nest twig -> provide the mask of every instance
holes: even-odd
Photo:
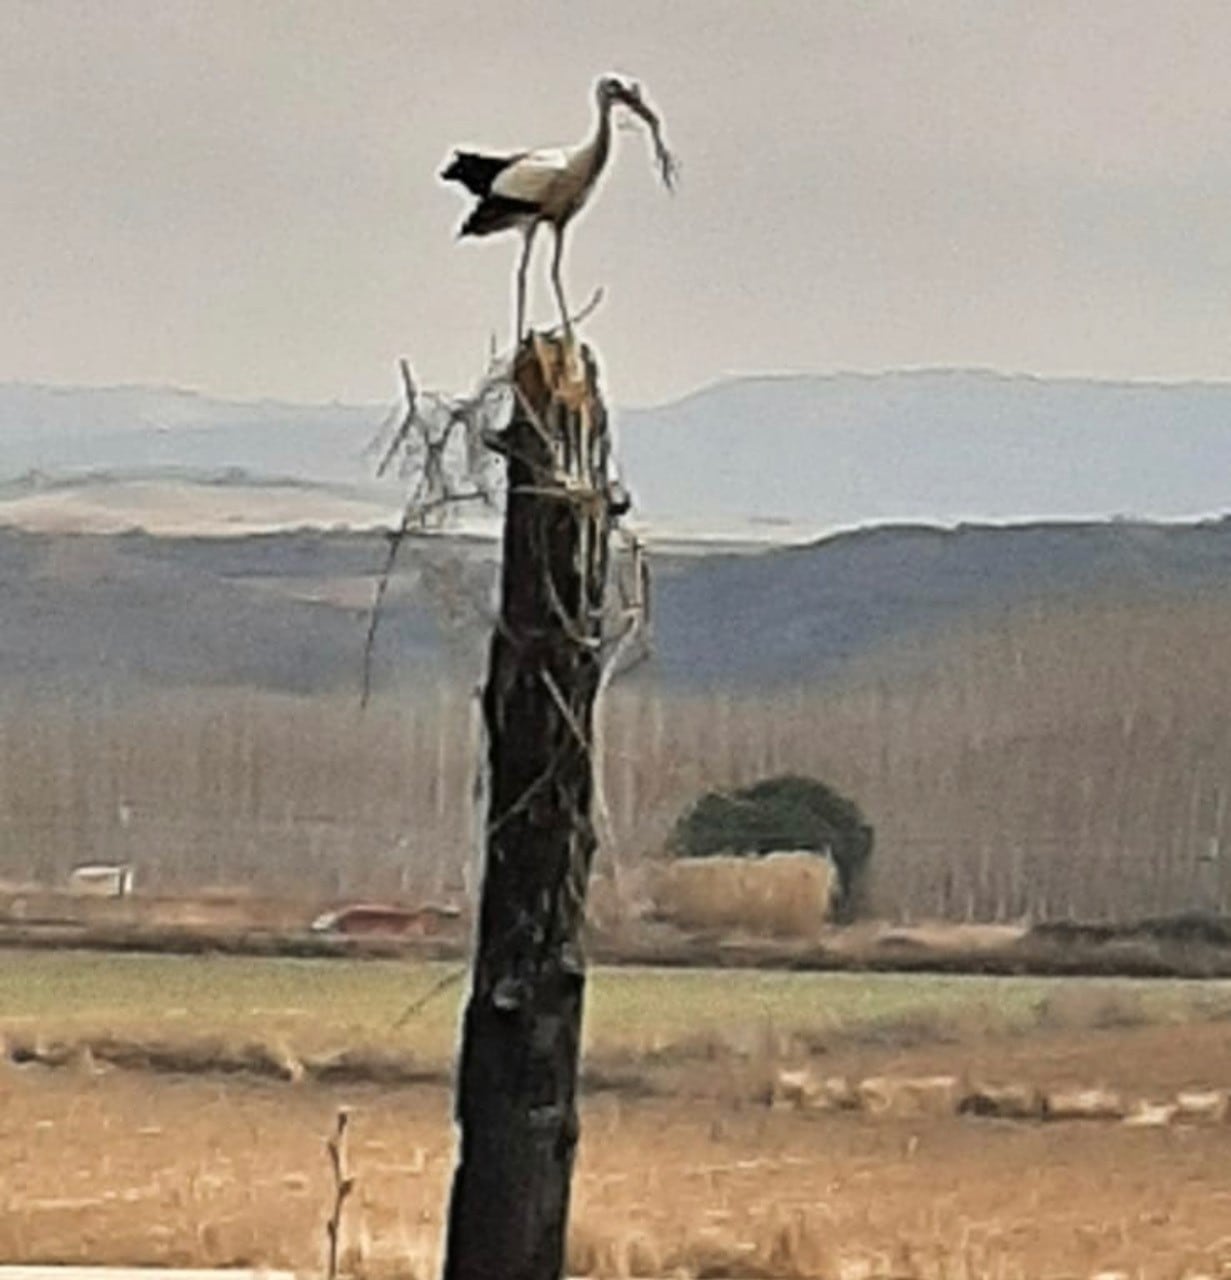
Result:
[[[632,83],[620,95],[620,99],[645,122],[650,130],[655,150],[655,157],[663,183],[670,190],[674,189],[679,173],[679,162],[665,143],[660,115],[643,99],[640,85]]]

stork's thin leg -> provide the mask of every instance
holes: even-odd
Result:
[[[551,272],[553,285],[560,312],[562,327],[567,341],[571,344],[573,339],[571,324],[561,282],[561,270],[564,235],[564,225],[554,225],[555,241]]]
[[[523,231],[524,245],[516,276],[516,321],[515,346],[519,348],[524,335],[526,282],[527,270],[533,242],[538,226],[538,221],[531,221]]]

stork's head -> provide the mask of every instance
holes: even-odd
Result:
[[[596,86],[596,95],[600,107],[605,109],[619,103],[629,106],[640,101],[640,89],[636,83],[614,74],[606,74],[598,80]]]
[[[664,184],[670,189],[674,184],[678,168],[676,161],[663,140],[659,117],[643,98],[640,85],[635,81],[610,74],[604,76],[597,82],[596,93],[600,110],[606,112],[614,105],[623,105],[642,119],[649,126],[653,139],[656,158]]]

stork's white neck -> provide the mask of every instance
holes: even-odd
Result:
[[[592,169],[595,176],[602,170],[609,156],[611,144],[611,116],[613,101],[608,98],[598,104],[596,127],[585,149],[590,153]]]

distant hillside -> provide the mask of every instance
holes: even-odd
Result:
[[[125,471],[197,470],[211,473],[235,467],[255,475],[338,483],[371,484],[375,463],[370,447],[381,427],[389,406],[298,405],[267,401],[246,403],[223,400],[172,388],[123,387],[105,388],[52,387],[8,382],[0,385],[0,482],[33,471],[53,476],[94,470]]]
[[[394,489],[259,476],[234,467],[217,472],[171,467],[154,470],[98,470],[54,474],[30,471],[18,478],[0,482],[0,525],[37,533],[60,534],[115,534],[137,530],[157,535],[231,537],[282,530],[333,528],[344,529],[388,528],[395,523],[402,499]]]
[[[30,693],[88,694],[188,686],[232,685],[306,694],[358,686],[374,577],[383,563],[386,541],[373,535],[295,533],[229,539],[153,538],[137,533],[117,536],[43,535],[0,530],[0,581],[7,603],[0,616],[0,685]],[[406,683],[433,676],[447,651],[447,626],[428,592],[416,589],[431,566],[449,562],[454,552],[445,548],[408,559],[385,614],[380,655],[397,654],[395,678]]]
[[[1199,516],[1231,510],[1231,384],[1161,385],[1011,377],[992,373],[941,370],[892,374],[742,378],[723,382],[673,404],[619,413],[619,453],[640,509],[646,516],[706,523],[742,515],[809,523],[818,531],[885,521],[1014,521],[1128,516],[1163,520]]]
[[[919,527],[886,528],[835,537],[809,546],[739,555],[655,555],[652,659],[639,678],[661,680],[668,689],[754,691],[831,679],[886,652],[900,655],[969,621],[1038,603],[1066,605],[1109,599],[1164,601],[1231,593],[1231,520],[1185,527],[1120,523],[942,530]],[[0,529],[0,686],[65,690],[237,684],[305,693],[358,687],[369,604],[388,544],[379,534],[299,531],[228,539],[45,535]],[[480,540],[440,539],[408,546],[378,637],[375,672],[383,683],[433,679],[449,666],[468,682],[480,669],[487,638],[496,546]]]
[[[1122,522],[959,527],[891,526],[841,535],[806,546],[780,549],[755,556],[714,556],[662,563],[656,580],[655,629],[659,670],[671,685],[697,687],[768,688],[834,674],[889,647],[900,651],[966,620],[1036,603],[1073,605],[1096,599],[1173,599],[1193,595],[1231,593],[1231,519],[1187,526]]]
[[[1132,518],[1184,519],[1231,510],[1231,384],[1111,383],[938,370],[862,375],[738,378],[719,383],[671,405],[615,411],[618,451],[641,518],[655,529],[728,532],[755,528],[782,541],[873,523]],[[391,406],[236,403],[166,388],[77,389],[0,383],[0,482],[35,470],[52,476],[94,470],[150,475],[185,468],[201,472],[243,471],[258,482],[267,477],[353,487],[383,501],[397,486],[374,486],[374,442]]]

